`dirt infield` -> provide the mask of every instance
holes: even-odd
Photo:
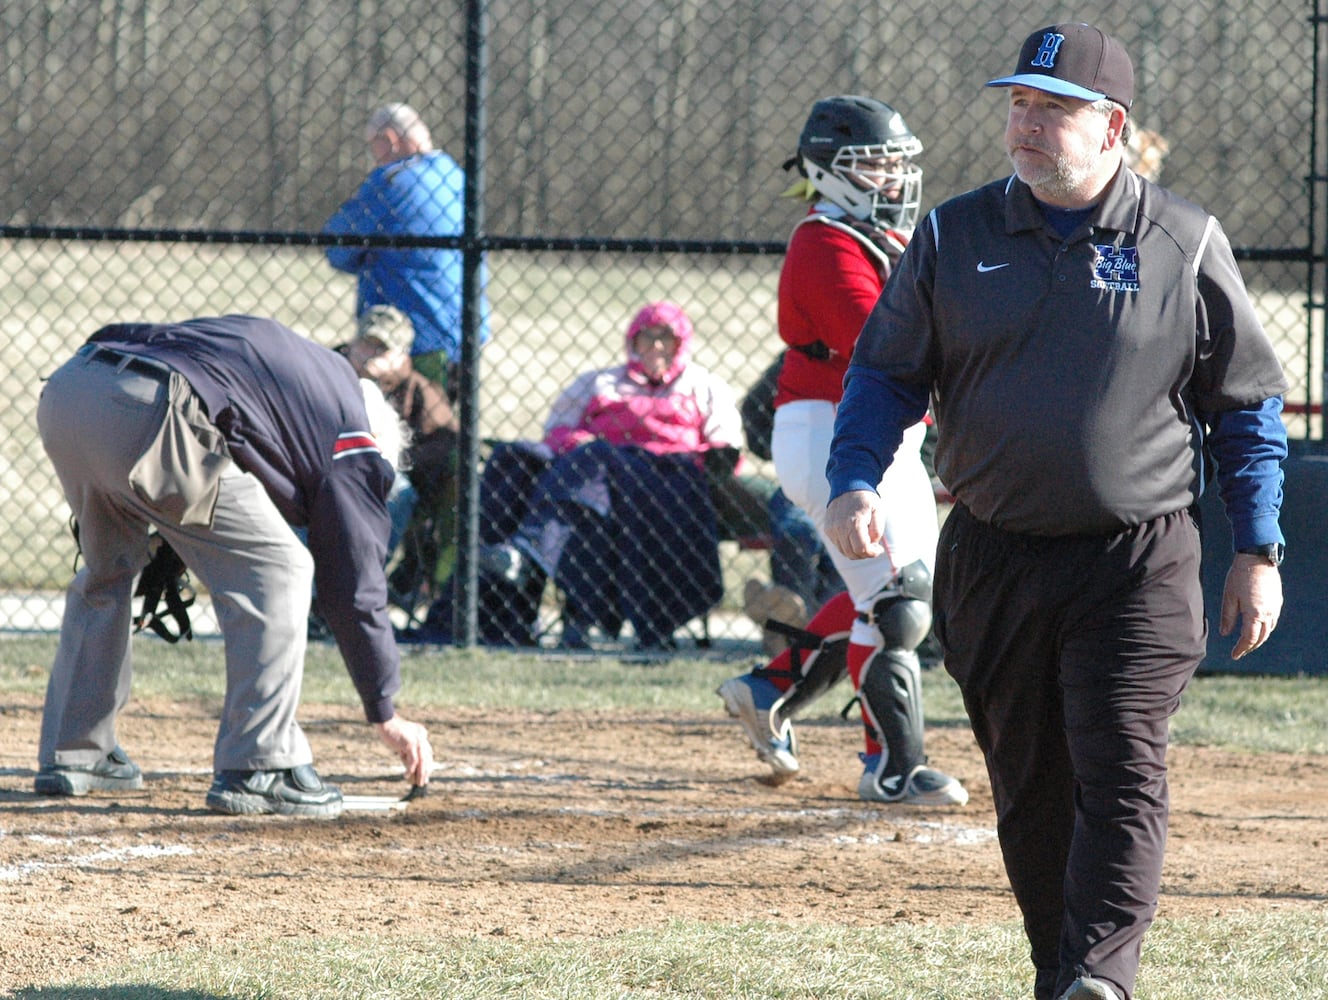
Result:
[[[803,726],[804,777],[778,788],[758,782],[763,769],[719,710],[713,716],[562,712],[545,714],[454,711],[429,719],[441,765],[428,796],[399,811],[356,813],[331,822],[228,818],[203,810],[214,723],[195,706],[135,701],[122,718],[122,738],[149,778],[143,792],[72,800],[37,799],[30,792],[41,705],[33,697],[15,697],[0,712],[0,990],[64,981],[83,969],[166,950],[272,937],[330,935],[504,935],[518,939],[605,935],[678,917],[738,922],[755,918],[874,926],[894,922],[982,922],[1015,919],[994,838],[992,806],[979,757],[965,728],[932,728],[931,759],[964,779],[974,797],[967,808],[934,810],[861,804],[855,797],[857,728],[835,719]],[[1328,758],[1173,750],[1173,826],[1162,911],[1168,917],[1324,906],[1328,901]],[[370,731],[350,710],[307,705],[302,712],[322,773],[353,795],[400,795],[404,790]]]

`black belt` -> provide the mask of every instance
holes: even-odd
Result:
[[[94,344],[85,344],[77,353],[85,358],[114,366],[119,371],[130,371],[159,381],[167,379],[173,370],[164,363],[148,357]]]

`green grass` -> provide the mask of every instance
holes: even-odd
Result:
[[[592,941],[511,942],[502,938],[281,940],[261,944],[164,953],[63,986],[19,991],[15,998],[78,1000],[272,1000],[297,997],[307,1000],[433,1000],[624,1000],[670,998],[753,1000],[996,1000],[1028,996],[1030,986],[1022,935],[1016,923],[944,927],[893,925],[884,929],[851,929],[832,926],[792,927],[776,923],[728,925],[678,921],[659,931],[629,931]],[[1328,993],[1328,914],[1297,913],[1159,922],[1148,937],[1136,1000],[1282,1000],[1322,1000]]]
[[[682,656],[647,664],[602,655],[590,657],[512,653],[487,649],[406,650],[403,656],[403,710],[430,713],[451,707],[510,708],[539,711],[578,710],[632,710],[689,713],[714,711],[714,686],[736,670],[733,660]],[[1328,677],[1200,676],[1193,681],[1173,722],[1173,743],[1247,751],[1328,754]],[[220,703],[223,681],[222,646],[215,640],[169,645],[152,638],[135,639],[135,697]],[[53,635],[0,641],[0,690],[41,695],[57,641]],[[315,643],[307,655],[303,695],[305,703],[357,704],[355,694],[334,646]],[[966,726],[966,718],[957,686],[942,669],[931,669],[922,675],[929,726]],[[816,707],[828,717],[838,711],[840,702],[830,697]]]
[[[1328,677],[1257,678],[1242,676],[1199,677],[1190,686],[1172,728],[1172,742],[1244,750],[1279,750],[1328,755]]]

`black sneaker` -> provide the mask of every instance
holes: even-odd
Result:
[[[1082,974],[1067,990],[1062,996],[1060,1000],[1119,1000],[1118,995],[1112,987],[1104,981]]]
[[[504,543],[482,545],[478,554],[478,569],[480,573],[495,579],[504,581],[519,589],[524,588],[531,580],[536,570],[533,560],[514,544]]]
[[[330,641],[334,638],[331,628],[317,611],[310,611],[307,620],[307,640],[311,642],[325,642]]]
[[[206,796],[206,806],[215,811],[235,815],[258,814],[275,814],[315,818],[336,818],[343,811],[343,796],[338,788],[323,784],[312,765],[307,764],[283,770],[226,770],[217,774]]]
[[[84,796],[90,791],[118,791],[137,790],[143,787],[141,770],[118,745],[100,761],[91,765],[46,765],[40,769],[34,780],[34,793],[44,796]]]
[[[453,645],[453,637],[448,630],[436,627],[426,622],[416,627],[394,628],[394,637],[398,645]]]

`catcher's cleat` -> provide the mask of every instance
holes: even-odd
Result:
[[[81,766],[65,765],[46,765],[40,769],[34,780],[35,794],[46,796],[83,796],[92,791],[116,791],[137,790],[143,787],[141,770],[118,745],[100,761],[92,765]]]
[[[217,774],[206,796],[206,806],[214,811],[235,815],[274,814],[323,819],[335,818],[341,814],[344,805],[342,794],[338,788],[323,783],[311,764],[280,770],[225,770]]]
[[[1060,1000],[1120,1000],[1118,993],[1104,981],[1085,975],[1076,980],[1061,997]]]
[[[968,802],[968,793],[958,780],[932,767],[920,765],[912,769],[906,780],[900,775],[879,774],[882,763],[881,754],[859,754],[865,767],[857,788],[861,800],[931,806],[954,805],[962,806]]]
[[[769,679],[746,674],[725,681],[716,691],[723,701],[727,713],[738,720],[759,758],[771,768],[774,782],[783,782],[793,777],[799,770],[796,739],[790,722],[778,719],[778,713],[773,710],[783,695]]]

